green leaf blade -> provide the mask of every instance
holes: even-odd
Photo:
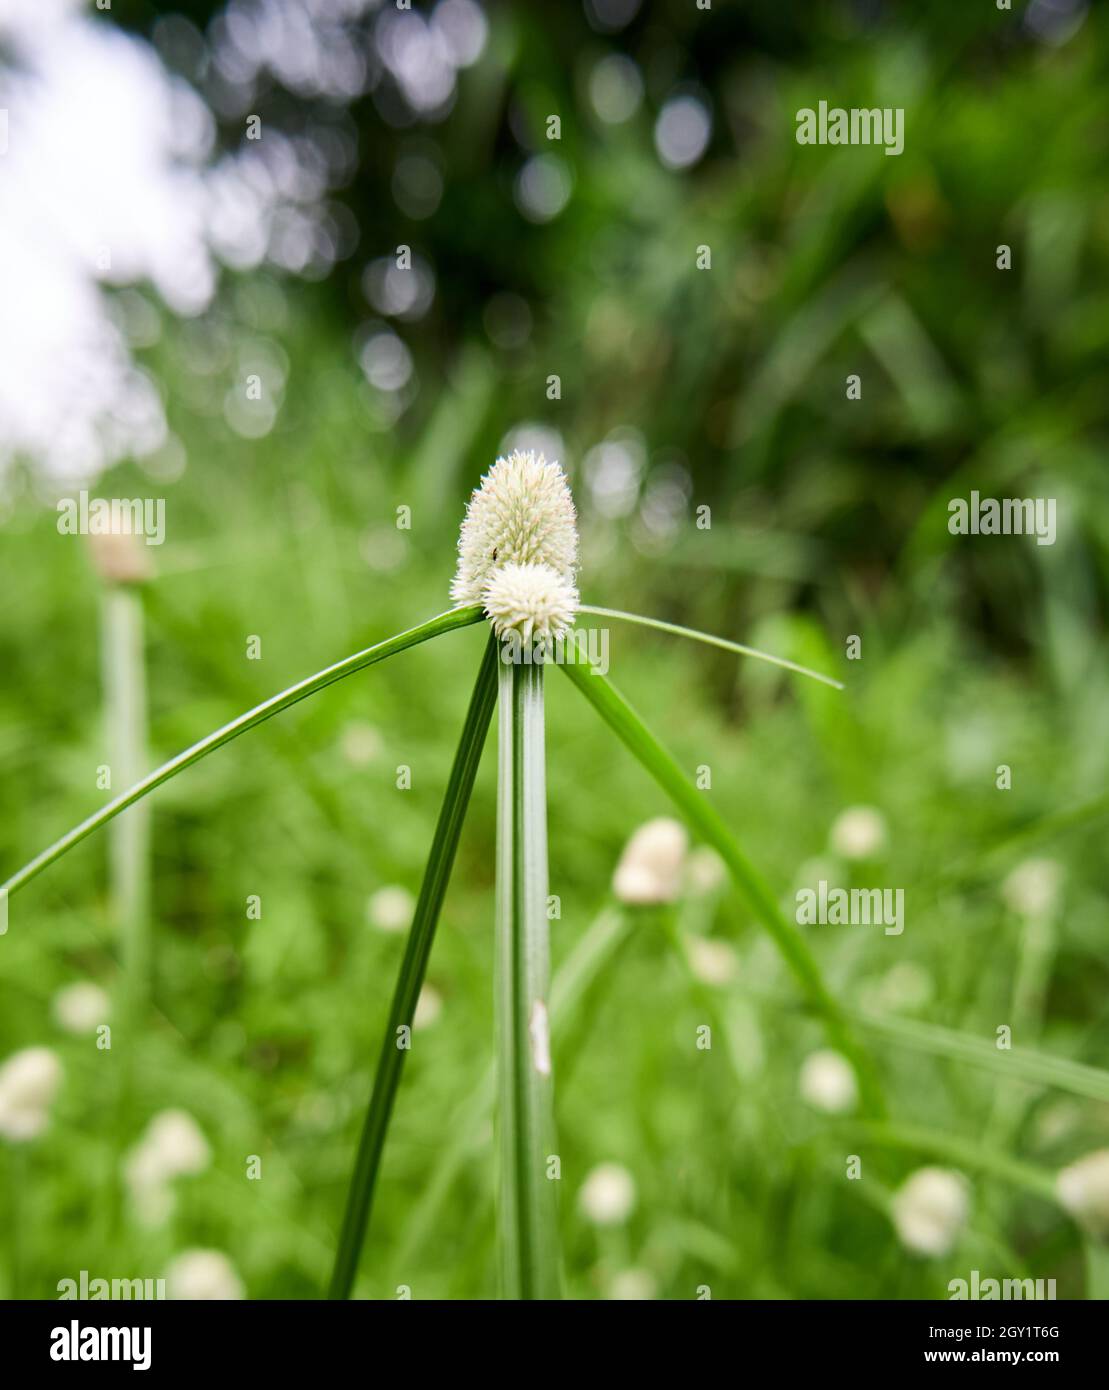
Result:
[[[785,918],[771,890],[742,850],[711,803],[697,790],[627,701],[590,664],[566,663],[560,668],[585,696],[631,752],[668,795],[688,821],[723,858],[735,884],[770,935],[812,1007],[824,1021],[830,1040],[851,1059],[858,1073],[864,1107],[874,1118],[884,1115],[884,1105],[871,1058],[856,1039],[840,1007],[828,990],[815,960],[802,936]]]
[[[495,639],[490,635],[452,766],[394,993],[350,1185],[329,1292],[331,1300],[350,1297],[370,1217],[380,1162],[407,1049],[398,1045],[398,1030],[411,1028],[470,797],[497,696],[497,655]]]
[[[337,681],[434,637],[479,622],[483,615],[479,605],[448,610],[416,627],[355,654],[282,691],[213,732],[156,769],[87,818],[22,867],[0,886],[0,898],[11,896],[89,835],[178,774],[237,737]]]

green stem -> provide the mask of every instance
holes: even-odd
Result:
[[[146,688],[143,648],[143,615],[141,594],[136,587],[112,584],[104,590],[102,609],[102,676],[108,722],[109,750],[112,778],[127,788],[140,782],[146,763]],[[125,997],[124,1017],[136,1025],[142,1019],[151,983],[149,864],[150,821],[147,806],[140,806],[114,822],[109,832],[109,870],[111,902],[120,934]]]
[[[553,1299],[561,1296],[556,1189],[547,1167],[555,1156],[548,1002],[549,952],[548,943],[543,666],[537,663],[500,663],[497,887],[496,1016],[499,1097],[500,1213],[503,1293],[511,1299]]]
[[[441,808],[390,1011],[349,1191],[329,1292],[331,1300],[350,1297],[370,1215],[378,1171],[393,1106],[410,1042],[412,1020],[421,990],[439,916],[497,694],[497,643],[491,635],[482,661]]]
[[[831,1042],[852,1059],[858,1074],[864,1107],[872,1117],[880,1117],[885,1110],[871,1058],[856,1040],[839,1006],[828,991],[815,960],[802,936],[785,918],[769,886],[745,856],[711,802],[689,782],[682,770],[611,683],[588,664],[568,663],[559,668],[572,680],[671,799],[689,822],[724,859],[733,880],[758,919],[763,923],[812,1006],[822,1017]]]
[[[288,688],[218,729],[149,774],[138,783],[94,813],[25,865],[0,886],[0,895],[9,895],[21,888],[85,838],[165,782],[238,736],[333,683],[408,648],[442,634],[480,621],[483,615],[480,606],[474,605],[448,611],[418,626],[353,655]]]

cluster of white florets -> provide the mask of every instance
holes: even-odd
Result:
[[[580,602],[574,580],[578,548],[575,510],[566,478],[559,464],[527,452],[514,451],[508,458],[498,458],[470,499],[460,533],[458,567],[450,592],[457,604],[481,603],[500,638],[514,634],[525,642],[561,637],[571,624]]]

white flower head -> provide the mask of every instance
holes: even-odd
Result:
[[[1041,858],[1022,861],[1008,874],[1001,887],[1002,898],[1010,910],[1023,917],[1040,919],[1050,917],[1058,906],[1063,880],[1063,867],[1055,860]]]
[[[207,1249],[190,1249],[178,1255],[166,1269],[167,1288],[171,1299],[187,1301],[208,1300],[241,1300],[244,1296],[243,1284],[230,1260],[223,1252]]]
[[[184,1110],[172,1109],[160,1112],[151,1120],[141,1144],[155,1156],[160,1165],[162,1174],[167,1177],[195,1174],[204,1171],[210,1162],[211,1152],[205,1136],[192,1116]]]
[[[888,835],[885,818],[879,810],[871,806],[857,805],[845,809],[836,819],[831,828],[829,839],[830,845],[834,852],[844,859],[853,860],[868,859],[882,852],[887,845]]]
[[[624,1224],[636,1205],[636,1186],[632,1174],[622,1165],[610,1162],[595,1166],[587,1175],[578,1195],[580,1208],[589,1220],[599,1226],[612,1226]]]
[[[701,982],[711,986],[724,986],[734,981],[739,975],[739,961],[735,951],[729,943],[717,939],[694,935],[688,938],[686,945],[689,964],[694,977]]]
[[[800,1070],[799,1087],[802,1098],[814,1108],[830,1114],[841,1114],[851,1111],[857,1103],[858,1091],[855,1073],[850,1063],[842,1054],[828,1048],[811,1053],[805,1060]]]
[[[623,852],[613,878],[613,890],[619,900],[629,905],[647,905],[673,902],[679,894],[688,841],[687,833],[681,823],[670,818],[660,817],[647,822],[634,832]]]
[[[172,1214],[176,1201],[172,1185],[174,1178],[202,1173],[210,1164],[211,1151],[205,1136],[191,1115],[181,1109],[168,1109],[155,1115],[135,1146],[125,1155],[123,1166],[124,1178],[135,1213],[142,1224],[152,1228],[164,1224]]]
[[[45,1129],[49,1119],[49,1109],[62,1079],[62,1067],[55,1053],[47,1047],[31,1047],[12,1054],[0,1069],[0,1135],[16,1142],[24,1142],[35,1138]]]
[[[434,986],[426,983],[421,987],[412,1021],[412,1028],[417,1031],[432,1027],[438,1019],[441,1013],[443,1005],[442,996]]]
[[[699,896],[712,894],[722,888],[727,879],[727,869],[723,860],[715,850],[708,846],[700,846],[690,854],[686,867],[687,887],[692,894]]]
[[[498,637],[516,636],[525,645],[536,639],[544,641],[562,636],[571,624],[579,602],[577,590],[552,567],[542,564],[519,564],[510,562],[495,568],[482,592],[482,603]]]
[[[485,602],[485,589],[496,567],[510,564],[548,566],[572,589],[578,548],[575,510],[567,481],[560,465],[532,452],[515,451],[506,458],[498,458],[471,496],[460,532],[458,568],[450,592],[457,605]]]
[[[900,1241],[912,1253],[930,1257],[947,1255],[956,1243],[966,1222],[969,1211],[968,1183],[961,1173],[938,1167],[924,1167],[911,1174],[892,1199],[891,1216]]]
[[[1101,1149],[1088,1154],[1060,1171],[1056,1179],[1056,1190],[1061,1203],[1091,1235],[1102,1240],[1109,1240],[1109,1149]]]
[[[367,905],[367,917],[371,925],[383,932],[394,933],[406,931],[411,924],[415,906],[415,900],[407,889],[398,885],[390,885],[377,890],[369,899]]]
[[[612,1301],[650,1301],[657,1297],[657,1282],[651,1271],[637,1267],[633,1267],[616,1272],[608,1282],[605,1298]]]
[[[52,1012],[59,1026],[68,1032],[79,1034],[89,1033],[108,1020],[110,1013],[110,1001],[105,991],[98,985],[90,981],[79,981],[63,988],[56,993],[52,1002]]]

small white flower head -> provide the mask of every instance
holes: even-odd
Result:
[[[711,986],[726,986],[738,977],[739,969],[738,957],[730,944],[720,940],[694,935],[687,939],[687,952],[691,971],[698,981]]]
[[[657,1281],[650,1271],[642,1268],[632,1267],[615,1273],[607,1283],[606,1298],[613,1301],[650,1301],[657,1297]]]
[[[148,1149],[160,1165],[163,1176],[172,1177],[200,1173],[208,1167],[212,1155],[205,1136],[192,1116],[184,1110],[170,1109],[159,1113],[152,1119],[141,1142],[142,1147]]]
[[[1056,1178],[1056,1189],[1060,1202],[1093,1237],[1109,1242],[1109,1149],[1101,1149],[1087,1155],[1060,1171]]]
[[[1057,861],[1041,858],[1023,861],[1012,870],[1002,884],[1001,893],[1006,906],[1015,913],[1026,918],[1039,919],[1050,917],[1058,907],[1063,877],[1062,867]]]
[[[613,890],[619,900],[628,905],[649,905],[673,902],[680,893],[682,875],[688,844],[688,836],[682,824],[670,818],[661,817],[647,822],[636,830],[626,845],[613,877]]]
[[[847,860],[863,860],[875,857],[885,849],[888,841],[888,834],[885,818],[879,810],[870,806],[858,805],[847,808],[836,818],[830,830],[829,843],[834,853]]]
[[[144,1226],[153,1227],[163,1225],[172,1214],[176,1200],[172,1185],[174,1178],[202,1173],[210,1164],[211,1151],[206,1139],[193,1117],[183,1110],[171,1109],[156,1114],[136,1144],[125,1156],[123,1166],[124,1178],[135,1214]]]
[[[689,891],[696,896],[705,896],[717,892],[727,880],[727,871],[725,863],[718,853],[709,846],[700,846],[689,855],[686,867],[686,880]]]
[[[570,626],[579,604],[579,596],[573,584],[552,567],[540,564],[519,564],[510,562],[495,568],[482,592],[482,603],[498,637],[514,636],[529,646],[534,639],[544,641],[562,636]]]
[[[413,1030],[422,1030],[433,1026],[441,1014],[443,1003],[442,996],[434,986],[425,983],[422,987],[418,998],[412,1021]]]
[[[171,1299],[185,1301],[240,1300],[244,1298],[244,1289],[241,1279],[227,1256],[219,1251],[207,1249],[190,1249],[175,1257],[166,1270],[167,1291]]]
[[[384,741],[380,732],[375,726],[363,721],[351,721],[344,726],[340,738],[340,745],[343,757],[351,766],[362,767],[373,762],[383,751]]]
[[[938,1167],[924,1167],[911,1174],[892,1199],[891,1214],[896,1231],[903,1245],[912,1253],[930,1257],[947,1255],[956,1245],[969,1213],[969,1196],[967,1180],[959,1172]]]
[[[0,1136],[16,1142],[25,1142],[35,1138],[46,1128],[49,1120],[49,1109],[62,1078],[61,1064],[53,1051],[44,1047],[32,1047],[13,1054],[0,1069]]]
[[[578,546],[575,509],[565,475],[557,462],[547,463],[543,456],[516,450],[506,458],[498,458],[472,494],[460,532],[458,569],[451,587],[451,596],[458,605],[484,602],[485,588],[496,567],[509,564],[550,566],[566,584],[572,586]]]
[[[584,1215],[596,1226],[615,1226],[625,1223],[635,1208],[637,1193],[633,1176],[623,1165],[609,1162],[598,1165],[589,1172],[578,1194],[578,1203]]]
[[[415,907],[415,900],[406,888],[398,885],[390,885],[375,892],[367,902],[367,917],[371,925],[383,932],[396,933],[405,931],[410,927]]]
[[[853,1110],[858,1100],[858,1089],[855,1073],[850,1063],[842,1054],[830,1049],[823,1049],[814,1052],[805,1059],[800,1070],[799,1088],[802,1098],[815,1109],[831,1114],[843,1114]]]
[[[52,1002],[52,1011],[56,1021],[65,1031],[76,1034],[85,1034],[91,1032],[107,1021],[110,1015],[110,1003],[107,993],[98,985],[90,981],[81,981],[65,987],[56,993]]]

